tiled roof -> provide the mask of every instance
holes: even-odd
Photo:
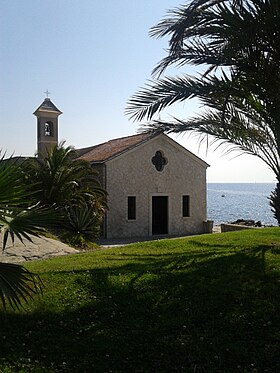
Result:
[[[144,134],[135,135],[116,139],[114,139],[104,143],[90,147],[76,150],[79,159],[82,159],[91,162],[103,162],[108,160],[120,154],[129,150],[134,147],[139,145],[144,142],[156,136],[155,134],[144,133]]]
[[[43,111],[56,112],[62,114],[62,112],[54,105],[50,99],[51,98],[45,98],[45,99],[41,105],[35,110],[34,114],[35,114],[39,111]]]

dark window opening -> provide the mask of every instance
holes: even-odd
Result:
[[[45,132],[45,136],[53,136],[53,123],[51,122],[46,122],[45,125],[45,129],[44,127]]]
[[[183,217],[189,217],[190,215],[190,196],[188,195],[183,195],[182,203]]]
[[[128,199],[128,206],[127,204],[128,210],[127,209],[128,216],[128,220],[135,220],[136,218],[136,197],[134,196],[129,196]]]

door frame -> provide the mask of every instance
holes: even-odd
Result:
[[[153,202],[153,197],[166,197],[167,199],[167,233],[165,234],[161,234],[164,236],[168,235],[170,231],[170,218],[169,214],[170,210],[170,195],[167,193],[152,193],[151,195],[150,193],[149,204],[149,236],[156,236],[158,235],[153,235],[153,208],[152,210]]]

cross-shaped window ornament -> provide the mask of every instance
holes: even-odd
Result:
[[[155,167],[157,171],[161,171],[163,170],[165,165],[167,164],[167,160],[163,155],[161,151],[156,151],[156,152],[153,158],[152,159],[152,163]]]

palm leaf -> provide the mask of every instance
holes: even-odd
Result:
[[[9,235],[13,243],[16,236],[23,242],[23,237],[31,242],[31,235],[36,235],[56,220],[58,216],[54,212],[36,205],[31,206],[37,186],[24,184],[24,176],[21,168],[17,161],[11,158],[4,160],[2,156],[0,160],[0,233],[3,234],[3,251],[6,246]],[[38,276],[31,273],[22,266],[13,264],[0,263],[0,300],[5,310],[8,302],[13,309],[23,307],[33,295],[41,290],[41,282]]]
[[[9,208],[16,207],[20,205],[27,204],[32,200],[32,196],[33,192],[29,186],[24,187],[22,186],[23,182],[23,178],[20,166],[17,161],[11,158],[4,160],[4,155],[0,159],[0,210],[5,209],[8,204]]]
[[[244,0],[193,0],[188,4],[174,9],[168,12],[166,17],[155,26],[151,28],[150,35],[157,38],[170,36],[168,53],[168,57],[162,59],[154,69],[152,73],[161,75],[167,67],[175,63],[182,65],[186,63],[196,64],[212,64],[216,66],[226,65],[231,66],[236,56],[233,49],[237,52],[241,50],[236,45],[236,39],[232,39],[233,33],[241,42],[240,33],[240,22],[248,22],[252,26],[251,20],[256,10],[256,1]],[[250,35],[254,35],[254,30],[249,26]],[[227,49],[232,52],[230,59]],[[246,33],[241,40],[245,41],[246,37]],[[231,42],[228,41],[231,36]]]
[[[38,276],[30,272],[22,266],[20,265],[5,263],[0,263],[0,299],[5,311],[7,303],[14,309],[18,309],[23,307],[24,303],[27,303],[29,299],[33,297],[36,293],[40,293],[42,289],[42,282]]]
[[[143,126],[141,132],[158,132],[175,133],[190,132],[200,136],[202,141],[205,140],[209,144],[213,144],[217,143],[225,146],[226,152],[237,150],[256,156],[263,160],[276,174],[280,169],[280,159],[277,150],[277,145],[271,131],[255,122],[250,118],[245,119],[243,114],[237,111],[231,112],[231,115],[226,115],[221,111],[209,111],[197,117],[185,121],[174,118],[174,121],[169,122],[157,120]]]
[[[12,211],[13,212],[6,211],[2,226],[2,230],[4,234],[3,245],[3,250],[5,249],[9,235],[14,244],[15,235],[22,243],[24,238],[28,240],[28,241],[32,242],[32,236],[37,236],[45,232],[47,227],[50,227],[56,224],[62,218],[58,210],[50,209],[37,206],[30,207],[32,208],[22,210],[18,212]]]
[[[202,85],[198,80],[194,80],[185,74],[184,76],[172,78],[173,77],[164,78],[157,81],[151,81],[143,88],[131,97],[126,108],[126,114],[135,120],[140,121],[145,118],[149,120],[157,113],[161,111],[168,106],[173,104],[196,96]]]
[[[97,179],[97,175],[88,162],[78,159],[75,150],[71,147],[64,148],[62,143],[55,147],[53,147],[48,153],[47,157],[40,159],[35,159],[30,162],[25,169],[29,179],[34,180],[40,185],[40,189],[35,197],[43,204],[49,206],[55,205],[63,208],[71,204],[78,199],[82,198],[82,191],[86,189],[91,189],[91,193],[105,201],[106,193],[101,187]]]
[[[149,83],[142,89],[132,96],[128,102],[126,114],[135,120],[140,121],[144,119],[150,120],[158,113],[167,107],[176,103],[197,97],[205,102],[203,103],[214,106],[223,105],[225,101],[225,97],[234,96],[241,97],[248,94],[248,90],[244,88],[239,78],[232,75],[231,79],[223,72],[221,77],[214,76],[195,78],[185,75],[178,77],[168,77],[153,81]]]

